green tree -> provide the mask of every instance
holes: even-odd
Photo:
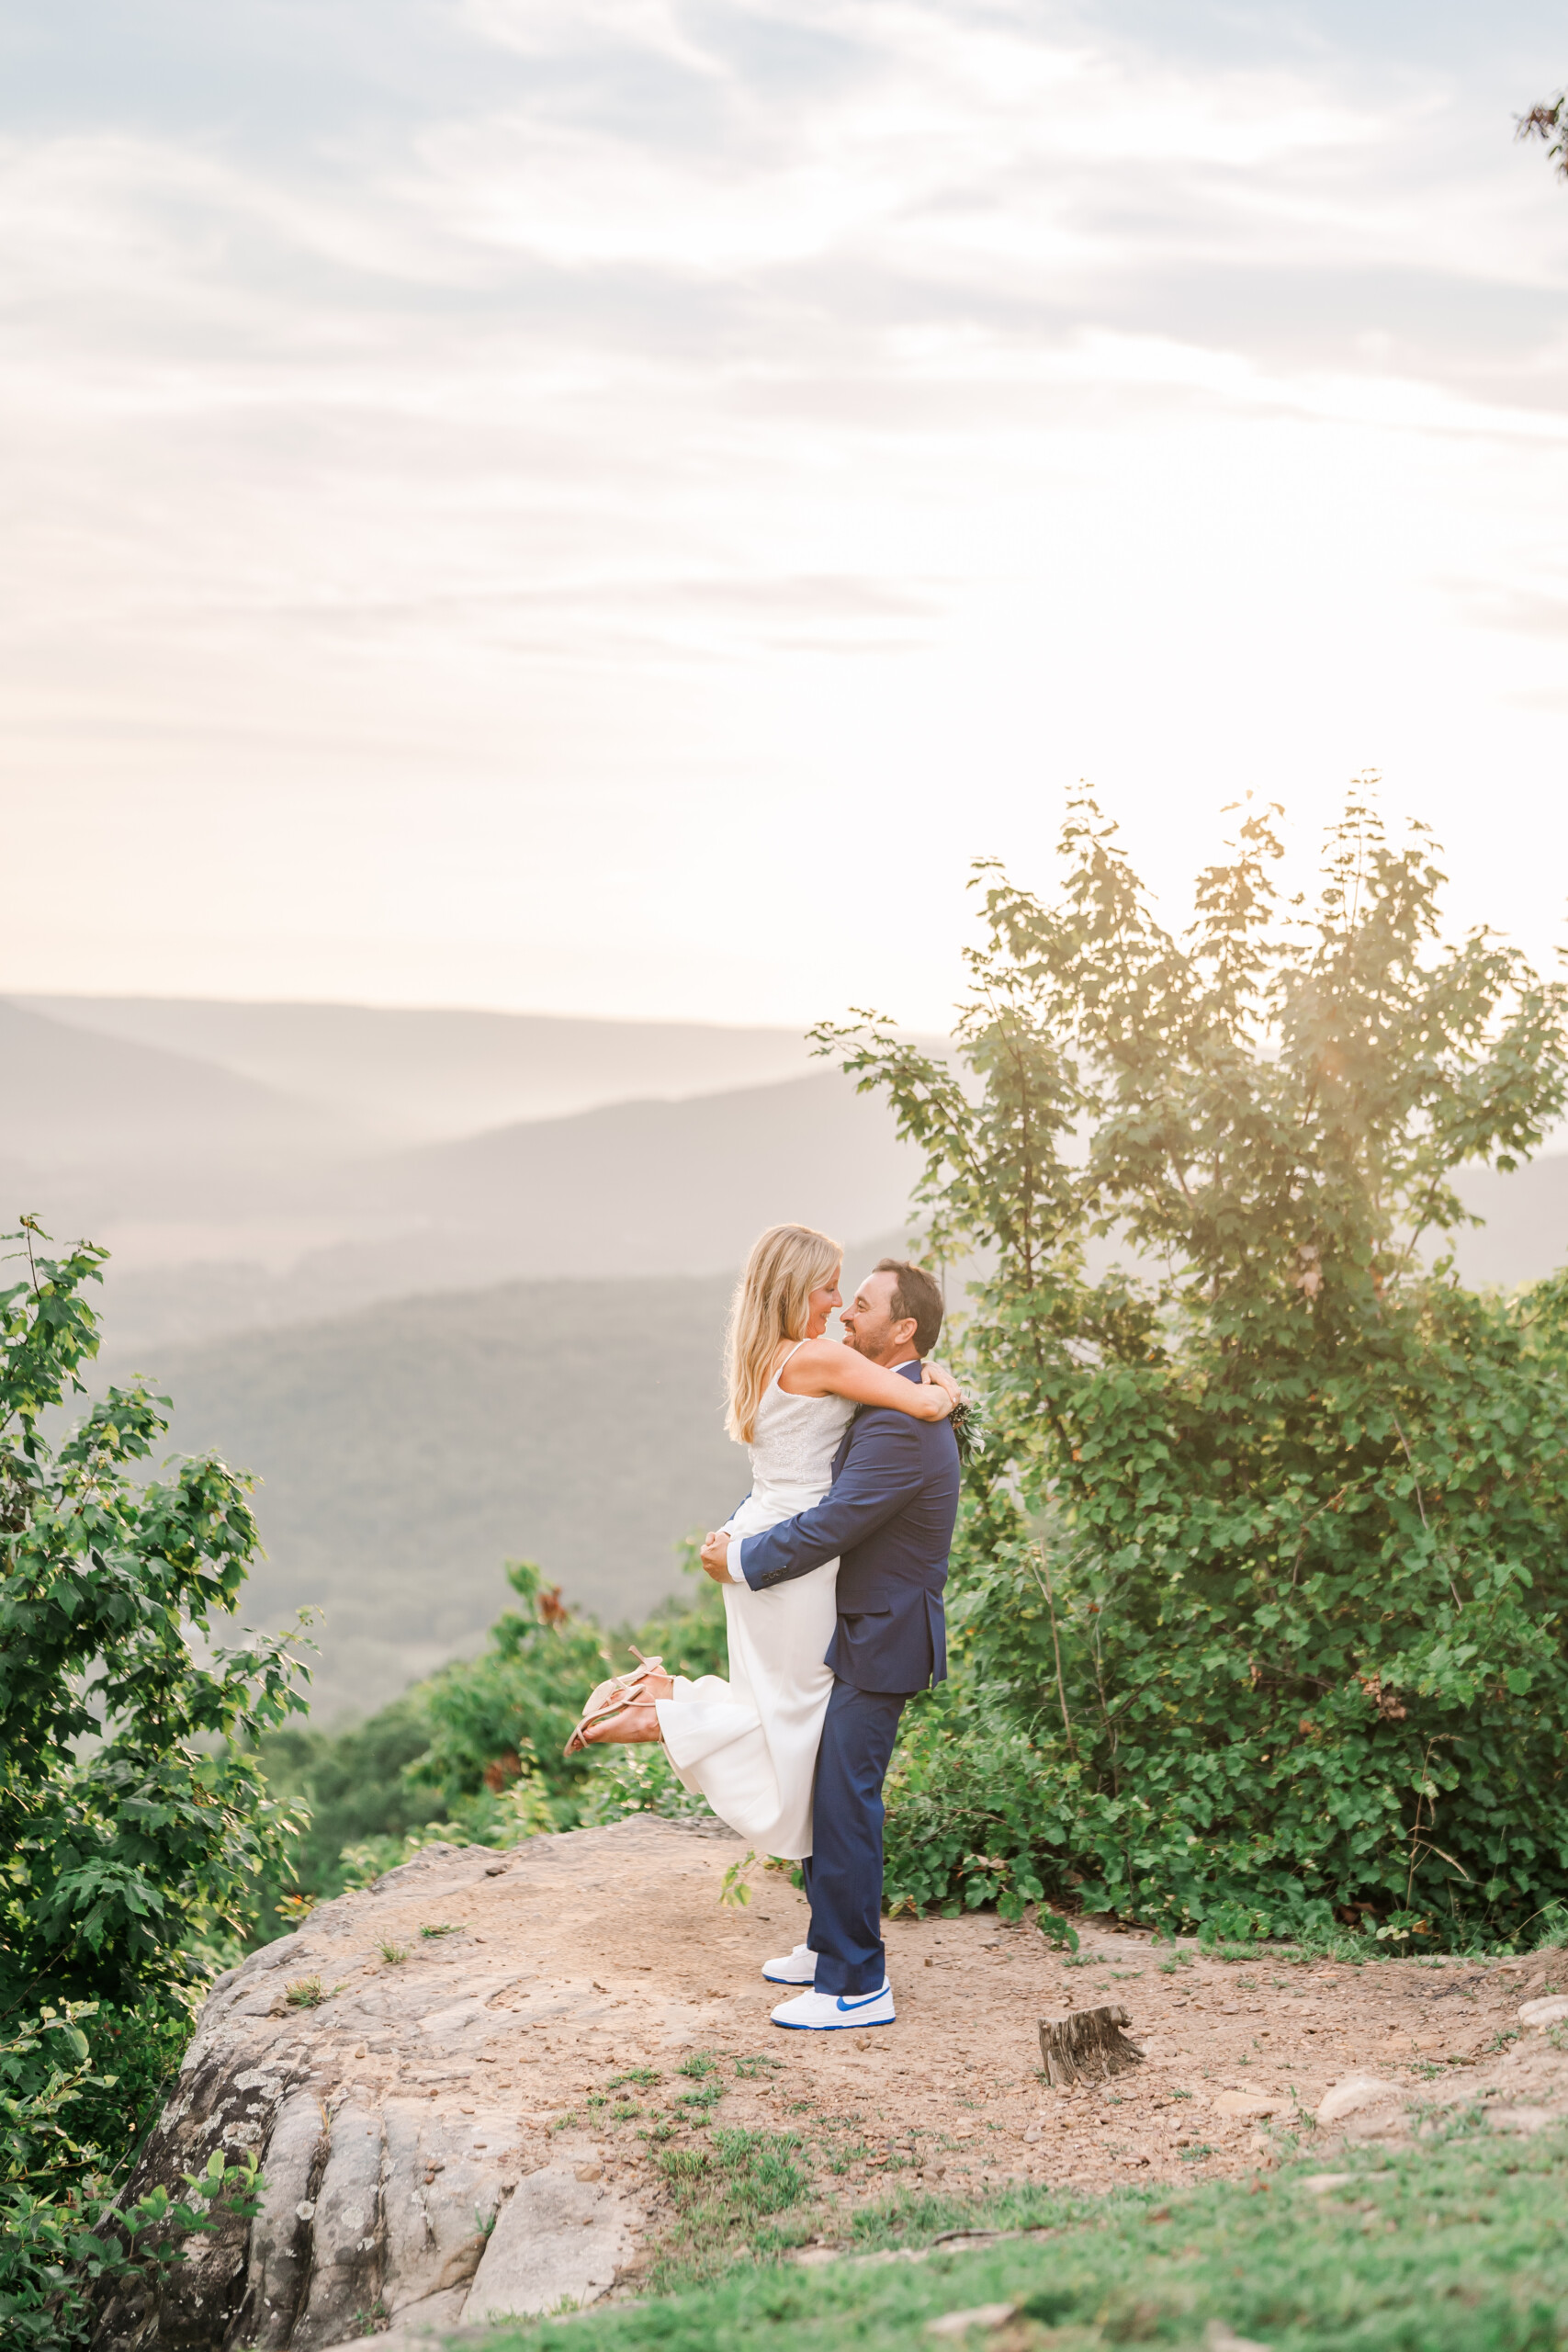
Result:
[[[83,1387],[79,1367],[97,1351],[96,1321],[82,1293],[107,1253],[85,1243],[62,1259],[39,1257],[39,1227],[23,1219],[25,1278],[0,1293],[0,2007],[69,1997],[129,2002],[200,1979],[203,1948],[241,1935],[256,1876],[287,1852],[292,1821],[267,1792],[247,1743],[304,1704],[285,1641],[255,1636],[228,1651],[216,1644],[214,1621],[234,1611],[257,1539],[244,1481],[214,1457],[177,1462],[168,1476],[139,1485],[132,1475],[168,1424],[143,1385],[111,1389],[57,1448],[45,1439],[42,1417]]]
[[[818,1033],[924,1148],[932,1250],[982,1260],[965,1350],[987,1411],[987,1446],[970,1469],[953,1608],[959,1676],[912,1724],[892,1785],[895,1885],[914,1902],[1025,1898],[1080,1883],[1086,1905],[1264,1929],[1364,1915],[1393,1934],[1511,1930],[1568,1887],[1563,1605],[1568,1596],[1568,1286],[1554,1281],[1515,1301],[1466,1293],[1441,1251],[1465,1214],[1450,1179],[1467,1160],[1511,1168],[1562,1113],[1568,1077],[1563,993],[1487,933],[1445,946],[1438,934],[1440,876],[1422,828],[1395,846],[1360,793],[1331,831],[1315,907],[1278,902],[1274,810],[1246,813],[1233,858],[1200,876],[1191,932],[1169,936],[1094,801],[1075,802],[1061,840],[1063,890],[1050,905],[982,865],[983,931],[957,1035],[964,1071],[933,1064],[874,1019]],[[1087,1252],[1111,1246],[1128,1264],[1090,1279]]]

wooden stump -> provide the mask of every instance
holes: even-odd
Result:
[[[1142,2062],[1145,2053],[1119,2030],[1131,2022],[1127,2009],[1120,2005],[1106,2005],[1039,2019],[1039,2041],[1047,2080],[1053,2086],[1067,2086],[1081,2080],[1099,2080],[1126,2070]]]

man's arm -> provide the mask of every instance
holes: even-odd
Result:
[[[897,1514],[920,1489],[925,1476],[919,1426],[906,1415],[881,1410],[863,1415],[855,1425],[845,1464],[829,1494],[821,1503],[731,1547],[729,1560],[731,1575],[739,1566],[742,1580],[757,1590],[802,1576],[857,1544]]]

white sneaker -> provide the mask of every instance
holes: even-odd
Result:
[[[770,1960],[765,1963],[761,1973],[766,1981],[778,1984],[809,1985],[814,1982],[817,1956],[807,1944],[800,1943],[787,1956]]]
[[[784,2028],[810,2030],[834,2030],[895,2023],[895,2008],[890,1981],[886,1980],[878,1992],[870,1995],[836,1996],[810,1990],[779,2005],[771,2013],[771,2022]]]

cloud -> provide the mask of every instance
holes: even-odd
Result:
[[[1185,741],[1182,790],[1232,791],[1300,673],[1317,681],[1287,752],[1304,772],[1389,755],[1457,763],[1494,710],[1526,715],[1553,692],[1531,582],[1551,579],[1568,413],[1567,199],[1509,136],[1509,117],[1560,74],[1545,9],[1434,7],[1069,6],[996,0],[73,0],[1,34],[0,234],[7,251],[0,406],[9,485],[0,699],[35,840],[55,842],[42,803],[87,808],[156,788],[192,890],[235,887],[212,863],[247,831],[211,808],[281,787],[352,797],[389,761],[438,822],[458,775],[505,776],[532,871],[580,870],[603,837],[606,792],[660,796],[637,917],[655,961],[702,860],[716,889],[770,862],[769,805],[827,807],[843,831],[881,820],[890,788],[949,820],[943,762],[998,779],[966,787],[964,814],[995,842],[1032,836],[1040,775],[1162,774]],[[288,855],[255,850],[245,974],[258,969]],[[107,851],[91,886],[121,963],[142,953]],[[414,820],[398,905],[419,903]],[[43,922],[13,954],[55,953]],[[151,873],[146,923],[171,919]]]

